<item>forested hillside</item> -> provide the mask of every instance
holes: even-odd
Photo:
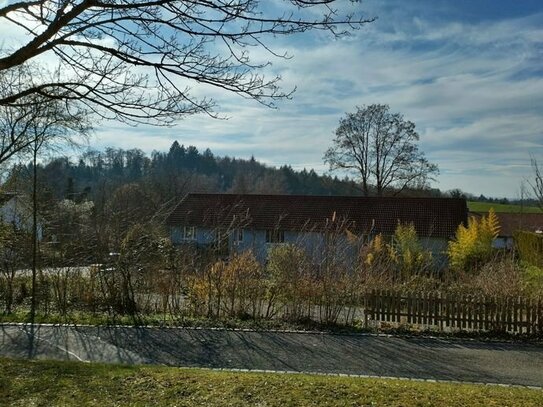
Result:
[[[139,149],[127,150],[108,148],[103,151],[89,150],[74,158],[54,156],[38,165],[38,190],[39,214],[45,225],[47,240],[55,239],[61,246],[65,244],[75,245],[78,239],[87,243],[78,249],[84,251],[91,247],[117,250],[121,241],[132,226],[150,222],[154,225],[161,225],[165,217],[182,197],[189,192],[271,193],[292,194],[345,195],[361,194],[355,182],[328,176],[320,176],[312,170],[295,171],[289,166],[273,168],[264,165],[252,158],[248,160],[216,156],[208,149],[200,153],[195,146],[186,147],[175,141],[168,152],[154,152],[149,156]],[[32,187],[32,164],[19,164],[9,170],[2,188],[3,192],[15,192],[30,198]]]
[[[110,197],[119,187],[135,183],[154,201],[165,202],[173,198],[180,198],[189,191],[212,192],[308,194],[329,195],[346,195],[361,194],[355,182],[324,176],[320,176],[312,170],[295,171],[289,166],[270,168],[260,163],[253,158],[249,160],[214,156],[210,149],[200,152],[193,146],[186,147],[175,141],[168,152],[154,152],[149,156],[139,149],[127,150],[108,148],[104,151],[89,150],[83,153],[76,159],[71,160],[65,157],[53,158],[39,166],[40,183],[56,199],[71,199],[75,201],[105,199],[104,192]],[[13,171],[5,189],[14,188],[14,180],[23,178],[28,168],[18,166]]]

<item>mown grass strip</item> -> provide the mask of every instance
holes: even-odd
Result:
[[[142,366],[126,366],[69,362],[39,361],[0,359],[0,405],[28,405],[47,406],[64,405],[95,406],[122,405],[235,406],[412,406],[543,406],[543,391],[520,388],[444,383],[418,382],[399,380],[372,379],[265,373],[222,372],[208,370]]]

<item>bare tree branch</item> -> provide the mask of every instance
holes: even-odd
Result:
[[[529,183],[532,189],[535,198],[538,202],[539,207],[543,210],[543,173],[539,165],[537,160],[533,157],[531,159],[531,163],[533,171],[533,179]]]
[[[204,98],[198,98],[191,93],[189,86],[201,84],[229,91],[271,107],[276,100],[289,97],[291,92],[284,92],[278,87],[279,77],[264,78],[260,72],[269,62],[251,62],[249,48],[262,48],[272,57],[289,57],[272,49],[267,40],[271,37],[289,35],[310,30],[324,30],[335,36],[343,35],[374,20],[357,15],[342,14],[337,5],[341,0],[283,0],[283,7],[259,0],[187,0],[182,1],[160,0],[140,1],[84,0],[75,1],[49,0],[12,3],[0,8],[0,22],[25,31],[29,39],[14,49],[0,49],[0,75],[20,66],[47,56],[58,62],[60,68],[54,81],[38,81],[17,91],[0,96],[0,105],[22,105],[21,99],[31,95],[64,100],[76,100],[101,117],[132,123],[172,124],[174,120],[189,114],[204,112],[213,116],[214,101]],[[308,8],[318,9],[317,13],[307,13]]]
[[[74,142],[73,132],[82,135],[88,134],[90,127],[88,123],[88,112],[78,106],[74,106],[70,100],[65,100],[59,95],[52,93],[47,97],[40,93],[29,93],[19,98],[17,105],[6,105],[0,106],[0,165],[16,155],[27,153],[37,146],[39,150],[44,143],[50,146],[58,142],[65,144]],[[32,85],[34,77],[42,74],[40,70],[23,65],[10,70],[8,74],[0,75],[0,96],[11,93],[21,93],[19,89]]]

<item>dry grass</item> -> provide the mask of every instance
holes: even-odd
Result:
[[[463,384],[417,382],[410,381],[305,375],[220,372],[206,370],[158,367],[126,366],[64,362],[14,360],[0,359],[0,405],[7,406],[122,406],[171,405],[184,406],[426,406],[543,406],[543,392],[539,390]]]

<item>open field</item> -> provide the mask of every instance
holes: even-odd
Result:
[[[524,213],[543,213],[543,212],[539,207],[535,206],[527,206],[521,207],[520,205],[506,204],[491,203],[487,202],[482,202],[468,201],[468,207],[469,211],[474,212],[487,212],[492,208],[498,213],[520,213],[521,211]]]
[[[278,406],[361,406],[369,405],[386,406],[486,406],[490,405],[509,406],[543,406],[543,392],[539,390],[463,384],[420,382],[411,381],[290,374],[226,372],[195,369],[111,365],[70,362],[35,361],[0,359],[0,405],[32,405],[43,406],[66,405],[120,405],[235,406],[245,405]]]

